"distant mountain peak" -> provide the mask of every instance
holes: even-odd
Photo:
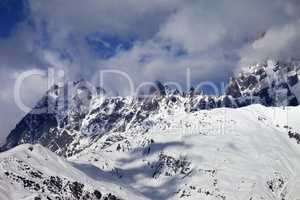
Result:
[[[54,85],[38,103],[35,108],[45,108],[46,112],[38,113],[32,112],[25,116],[12,132],[9,135],[5,144],[2,149],[6,150],[23,143],[39,143],[62,155],[69,156],[81,151],[96,140],[106,134],[114,132],[125,131],[134,127],[143,127],[145,122],[150,118],[155,116],[159,116],[161,112],[173,113],[181,111],[188,112],[194,112],[199,110],[223,107],[230,107],[235,108],[257,103],[267,106],[294,106],[299,105],[300,95],[300,87],[299,80],[300,66],[298,62],[289,63],[270,61],[251,66],[249,69],[232,78],[223,96],[208,96],[198,92],[192,87],[186,92],[176,90],[158,81],[146,91],[137,97],[114,97],[105,95],[106,91],[99,87],[94,87],[82,79],[71,86],[67,84],[63,87]],[[82,139],[86,140],[85,144],[79,144]],[[141,132],[148,130],[144,129]]]

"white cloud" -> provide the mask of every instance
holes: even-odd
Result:
[[[205,51],[213,47],[218,44],[223,40],[226,35],[227,30],[221,23],[219,19],[212,15],[197,4],[191,4],[193,5],[186,6],[171,17],[169,19],[166,24],[162,27],[160,31],[159,36],[163,38],[170,39],[175,42],[177,42],[181,45],[190,53],[201,51]]]
[[[296,21],[296,22],[282,26],[273,28],[267,31],[265,35],[261,38],[255,41],[250,45],[245,47],[241,52],[241,56],[242,58],[240,62],[240,66],[246,66],[250,64],[256,63],[268,59],[287,60],[295,58],[299,58],[300,52],[300,21]]]
[[[73,31],[82,35],[88,34],[91,32],[98,31],[111,34],[118,34],[122,33],[123,35],[130,34],[136,34],[141,37],[148,37],[156,33],[160,25],[182,2],[178,0],[154,0],[150,1],[146,0],[129,0],[125,1],[111,0],[88,0],[84,1],[78,0],[66,0],[62,1],[58,0],[48,1],[43,1],[45,2],[31,0],[30,3],[33,17],[40,20],[47,20],[51,28],[59,32],[63,30]]]

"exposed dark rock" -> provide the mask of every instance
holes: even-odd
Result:
[[[73,196],[77,199],[80,199],[81,195],[82,197],[83,189],[84,185],[78,182],[74,182],[70,184],[69,187],[71,191]]]
[[[1,149],[2,152],[23,143],[29,143],[33,144],[38,143],[63,156],[71,156],[83,150],[94,142],[100,139],[103,135],[118,132],[123,132],[129,128],[141,126],[150,116],[157,113],[161,109],[167,109],[168,113],[172,113],[172,109],[176,106],[184,106],[185,112],[194,112],[199,110],[223,107],[235,108],[249,105],[253,103],[258,103],[267,106],[295,106],[299,105],[299,101],[293,92],[292,88],[295,84],[299,84],[297,72],[294,68],[287,64],[278,62],[273,66],[269,66],[265,63],[252,67],[247,73],[242,73],[231,80],[227,87],[224,96],[207,96],[200,93],[192,87],[190,91],[182,93],[158,82],[153,86],[145,97],[137,97],[130,100],[122,97],[104,97],[105,91],[100,88],[96,89],[96,94],[92,94],[91,90],[88,85],[81,81],[74,83],[74,89],[69,89],[66,87],[53,86],[35,107],[47,111],[38,114],[34,112],[27,114],[10,133],[5,144]],[[94,98],[102,96],[103,101],[100,105],[91,107],[91,102]],[[84,138],[88,138],[87,143],[83,145],[79,141]],[[107,141],[106,145],[111,145],[117,141]],[[70,98],[67,98],[65,92],[69,92]],[[89,121],[83,126],[83,120]],[[146,132],[148,128],[143,129]]]

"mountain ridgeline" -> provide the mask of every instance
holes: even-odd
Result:
[[[222,107],[236,108],[246,106],[252,104],[261,104],[265,106],[295,106],[299,105],[300,97],[300,66],[298,62],[281,63],[268,61],[268,62],[251,66],[246,70],[230,80],[224,95],[218,96],[214,96],[204,95],[192,89],[186,92],[180,92],[158,82],[157,87],[150,90],[150,94],[145,97],[135,96],[123,97],[117,96],[113,97],[105,95],[105,90],[101,88],[96,88],[96,93],[92,93],[84,81],[74,82],[71,88],[61,87],[56,85],[51,88],[35,107],[32,112],[28,113],[16,126],[9,135],[1,151],[5,151],[23,143],[40,144],[48,148],[59,155],[69,157],[84,150],[87,147],[94,143],[106,134],[116,132],[124,132],[130,130],[139,131],[141,134],[148,131],[153,126],[153,122],[150,118],[159,114],[163,110],[170,114],[182,109],[186,112],[193,112],[205,109],[210,109]],[[112,138],[117,141],[121,138]]]

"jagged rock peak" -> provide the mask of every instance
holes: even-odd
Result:
[[[299,82],[300,72],[300,62],[296,60],[289,62],[285,62],[270,60],[268,61],[249,66],[249,68],[244,70],[239,74],[235,77],[232,78],[226,90],[225,95],[229,95],[236,98],[237,102],[242,102],[248,105],[252,103],[258,103],[262,104],[266,106],[271,106],[286,105],[295,106],[299,104],[300,96]]]
[[[1,150],[9,149],[19,144],[26,143],[39,143],[57,153],[65,156],[69,156],[81,151],[95,141],[104,136],[112,133],[138,129],[140,133],[146,132],[152,123],[150,119],[157,118],[161,118],[161,112],[165,115],[170,115],[177,112],[194,112],[205,109],[210,109],[222,107],[228,107],[235,108],[249,105],[255,103],[261,104],[267,106],[292,106],[299,105],[300,95],[300,87],[299,80],[300,68],[297,62],[289,63],[274,62],[270,61],[265,63],[254,65],[247,70],[233,78],[229,84],[224,95],[220,96],[208,96],[198,92],[193,87],[187,92],[179,91],[171,87],[160,82],[141,95],[134,97],[107,96],[102,88],[94,88],[90,89],[91,85],[82,81],[71,84],[74,87],[58,86],[53,86],[42,99],[35,108],[47,108],[45,112],[38,113],[32,112],[26,115],[9,135],[5,144]]]

